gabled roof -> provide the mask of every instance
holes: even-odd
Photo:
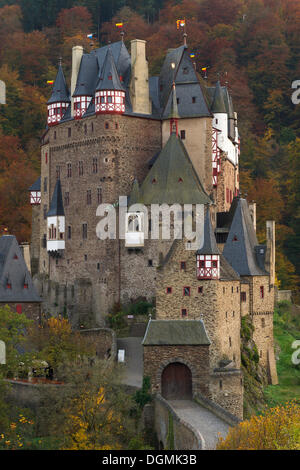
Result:
[[[258,246],[258,242],[251,218],[247,201],[244,199],[236,197],[238,198],[234,198],[234,205],[235,209],[227,240],[223,250],[223,255],[234,269],[237,272],[242,276],[248,276],[267,275],[267,273],[259,267],[256,257],[256,247]]]
[[[52,90],[52,94],[50,98],[46,104],[50,104],[60,102],[70,102],[69,90],[68,90],[65,79],[61,64],[59,66],[58,71],[54,85]]]
[[[59,178],[56,183],[51,202],[49,212],[48,210],[47,217],[54,216],[64,216],[64,210],[62,197],[61,184]]]
[[[204,226],[204,240],[203,245],[201,249],[197,250],[197,254],[206,255],[218,255],[220,254],[219,250],[217,246],[215,235],[211,225],[210,214],[209,208],[208,207],[205,215]]]
[[[110,90],[125,91],[123,86],[121,84],[112,53],[109,47],[108,48],[103,66],[100,78],[96,87],[96,90]]]
[[[5,235],[0,238],[0,303],[7,302],[7,303],[16,302],[41,302],[41,298],[39,297],[33,284],[32,279],[28,270],[15,236],[9,235]],[[7,282],[11,283],[11,288],[7,288]],[[28,283],[28,288],[24,288],[24,283]]]
[[[204,345],[208,346],[211,344],[206,331],[204,324],[202,320],[153,320],[151,319],[148,324],[144,338],[142,342],[143,346],[160,345]]]
[[[28,191],[41,191],[41,177],[39,177],[30,187],[29,189],[28,187]]]
[[[166,144],[160,153],[141,186],[139,196],[139,200],[135,200],[130,196],[131,203],[142,203],[146,205],[153,204],[163,204],[161,203],[171,204],[175,203],[182,204],[210,204],[211,200],[204,190],[186,150],[180,138],[173,134],[171,134]]]
[[[211,112],[215,114],[216,113],[227,113],[224,101],[223,93],[220,81],[218,81],[216,85],[214,96],[211,107]]]

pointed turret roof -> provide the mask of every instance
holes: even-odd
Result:
[[[110,48],[108,48],[102,70],[101,76],[96,87],[96,90],[112,90],[125,91],[121,84],[120,80],[112,53]]]
[[[77,80],[76,86],[72,97],[79,96],[93,96],[94,94],[98,78],[99,70],[98,62],[96,56],[93,54],[83,54],[81,61],[79,70]]]
[[[54,190],[50,206],[50,208],[47,214],[47,217],[54,216],[64,216],[64,210],[62,196],[61,184],[59,179],[58,179]]]
[[[171,90],[172,100],[171,111],[169,117],[171,119],[177,119],[180,117],[178,111],[177,101],[176,92],[176,88],[175,83],[173,83],[172,92]]]
[[[204,240],[202,248],[197,251],[197,254],[206,255],[218,255],[220,254],[219,250],[217,246],[216,240],[213,229],[211,224],[210,213],[209,209],[207,209],[204,222]]]
[[[187,152],[180,138],[173,133],[170,136],[166,144],[161,151],[140,188],[139,200],[133,200],[132,195],[130,198],[131,203],[135,203],[139,202],[146,205],[155,203],[160,204],[164,203],[169,204],[211,204],[211,200],[205,191],[199,179]]]
[[[60,102],[70,102],[69,91],[67,87],[63,71],[61,65],[59,65],[58,71],[54,85],[52,90],[52,94],[50,98],[46,104],[50,104]]]
[[[227,240],[223,251],[223,255],[234,269],[242,276],[249,276],[266,275],[265,271],[259,267],[256,257],[256,253],[258,245],[256,234],[254,229],[249,210],[247,200],[240,198],[234,198],[233,203],[235,209]]]
[[[28,189],[28,191],[41,191],[41,177],[39,177]]]
[[[214,96],[211,108],[211,112],[214,113],[226,113],[226,109],[223,96],[222,88],[219,80],[216,85]]]
[[[12,303],[17,302],[36,302],[40,303],[41,299],[36,291],[31,277],[23,257],[22,253],[15,236],[9,235],[0,237],[0,302]],[[11,283],[11,288],[8,290],[6,286],[7,282]],[[27,285],[27,289],[24,288],[24,281]]]

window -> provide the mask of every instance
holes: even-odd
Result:
[[[101,204],[102,202],[102,188],[98,188],[97,191],[97,200],[98,204]]]
[[[83,239],[87,239],[87,224],[85,223],[83,224],[82,225],[82,237]]]
[[[28,289],[28,283],[24,283],[24,287],[23,285],[24,289]]]
[[[117,130],[119,127],[118,123],[115,123],[115,129]]]
[[[212,261],[212,266],[213,268],[217,268],[218,266],[217,261]]]
[[[93,162],[92,171],[94,174],[98,173],[98,160],[97,158],[93,158]]]
[[[56,135],[57,137],[56,131],[54,131],[54,140],[56,140]]]
[[[169,294],[173,293],[172,292],[172,287],[167,287],[166,289],[166,293]]]
[[[68,226],[67,237],[69,239],[73,238],[72,237],[72,227],[70,226]]]
[[[179,98],[177,98],[177,104],[181,103],[180,102]]]
[[[91,190],[87,190],[87,205],[91,205],[92,203],[92,199]]]
[[[44,205],[43,210],[43,215],[45,221],[47,218],[47,205]]]
[[[192,97],[192,103],[195,103],[196,101],[196,97]]]
[[[112,103],[112,96],[108,96],[107,99],[107,103]]]
[[[260,286],[260,298],[264,298],[264,286]]]
[[[94,125],[95,124],[91,123],[91,132],[95,131],[94,130]]]
[[[183,290],[183,295],[186,296],[190,296],[190,287],[184,287]]]
[[[234,289],[232,285],[232,294],[234,291]]]
[[[79,161],[78,164],[78,172],[79,176],[83,176],[84,171],[83,168],[83,161]]]
[[[181,309],[181,315],[182,317],[186,317],[187,315],[187,309]]]
[[[45,177],[44,180],[44,192],[47,192],[47,177]]]
[[[68,178],[72,177],[72,168],[71,163],[68,163],[67,166],[67,176]]]
[[[246,292],[241,292],[241,302],[246,302]]]
[[[262,318],[261,321],[261,325],[263,329],[265,326],[265,318]]]
[[[148,261],[148,266],[151,267],[153,266],[153,261],[154,260],[150,259]]]
[[[48,161],[48,154],[46,151],[45,156],[45,162],[47,165]]]
[[[219,387],[221,391],[223,387],[222,380],[219,381]]]
[[[203,286],[199,286],[201,287],[198,287],[198,293],[203,293]]]
[[[84,255],[84,260],[87,261],[87,254]]]
[[[68,137],[71,137],[71,128],[68,128]]]
[[[12,287],[11,283],[9,282],[7,282],[6,287],[7,289],[11,289]]]
[[[180,268],[181,270],[185,270],[186,268],[186,262],[185,261],[181,261],[180,264]]]
[[[100,263],[98,261],[97,266],[97,270],[100,271]]]
[[[60,179],[60,166],[56,166],[56,179]]]
[[[86,136],[87,132],[87,126],[85,123],[84,128],[84,133]]]
[[[69,192],[65,192],[65,206],[69,206]]]
[[[105,129],[109,129],[109,124],[107,121],[105,124]]]
[[[231,337],[229,337],[229,346],[232,347],[232,344]]]
[[[186,135],[185,134],[185,130],[181,130],[180,133],[180,137],[183,141],[185,139]]]

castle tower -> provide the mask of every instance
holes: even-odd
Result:
[[[63,71],[61,65],[59,65],[58,71],[55,82],[53,87],[52,94],[50,98],[47,103],[48,113],[48,117],[47,122],[49,126],[57,125],[61,120],[65,113],[68,106],[69,106],[70,102],[69,92],[66,83]]]
[[[118,75],[116,67],[111,50],[108,49],[103,67],[103,71],[96,88],[95,99],[95,108],[96,114],[121,114],[125,112],[125,91],[121,83],[120,77]]]
[[[274,272],[273,268],[275,260],[275,256],[274,249],[271,250],[271,241],[269,238],[269,253],[272,253],[272,263],[266,263],[266,257],[267,247],[258,243],[247,201],[241,198],[235,198],[233,202],[234,210],[233,216],[227,240],[224,247],[223,254],[232,267],[238,272],[241,278],[241,309],[242,315],[250,315],[254,326],[253,338],[257,346],[261,365],[266,369],[270,383],[274,384],[278,383],[275,358],[274,354],[273,331],[274,297],[274,285],[272,285],[271,280],[274,276]]]

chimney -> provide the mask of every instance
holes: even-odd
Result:
[[[131,73],[130,94],[133,112],[135,113],[148,114],[152,114],[152,108],[149,93],[149,84],[148,63],[146,59],[146,41],[136,39],[131,41]]]
[[[30,251],[30,247],[29,243],[22,243],[20,246],[21,251],[23,255],[24,260],[26,264],[28,270],[31,274],[31,268]]]
[[[252,202],[248,204],[250,214],[253,224],[253,226],[256,233],[256,202],[252,201]]]
[[[266,221],[266,232],[267,248],[265,266],[267,272],[269,272],[270,276],[270,286],[274,286],[275,282],[275,221]]]
[[[81,46],[74,46],[72,49],[72,65],[71,86],[71,114],[73,118],[74,110],[74,105],[72,96],[75,90],[77,81],[78,74],[80,66],[83,53],[83,47]]]

